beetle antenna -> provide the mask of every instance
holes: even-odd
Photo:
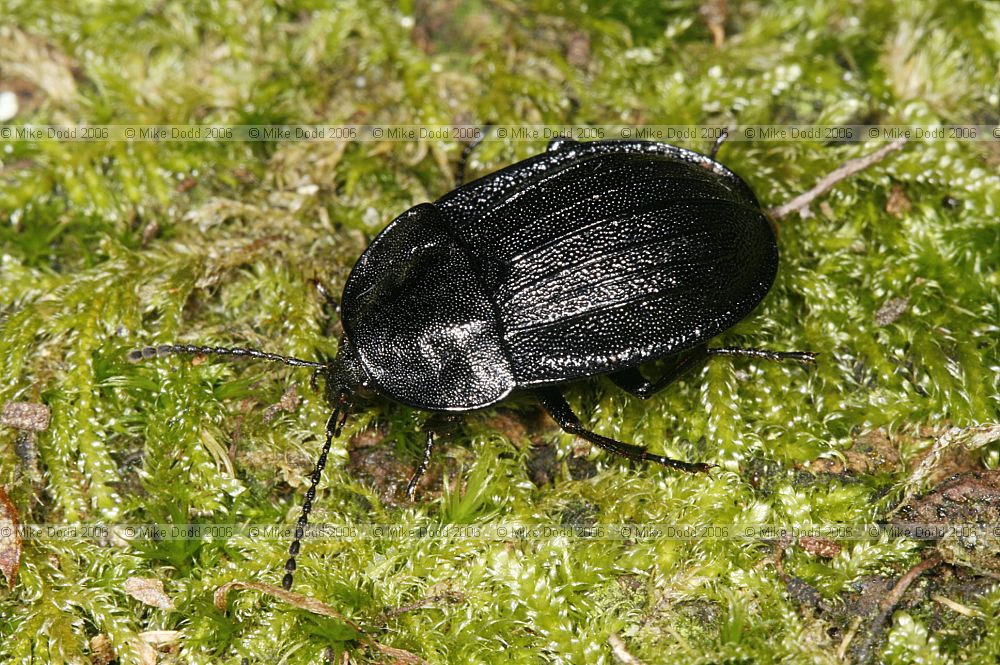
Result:
[[[285,574],[282,581],[282,587],[287,591],[291,589],[293,582],[293,575],[296,568],[296,558],[300,551],[301,544],[312,508],[318,485],[327,461],[328,454],[331,448],[333,438],[340,435],[349,413],[350,401],[348,392],[342,391],[339,395],[338,401],[326,424],[326,439],[311,476],[311,483],[306,495],[301,512],[295,527],[294,538],[288,550],[289,558],[285,565]]]
[[[256,359],[280,362],[292,366],[312,367],[318,369],[326,368],[326,364],[297,358],[270,353],[248,348],[209,347],[190,345],[168,345],[149,346],[130,351],[127,355],[128,362],[136,363],[152,358],[175,354],[232,356],[237,357],[247,357]]]

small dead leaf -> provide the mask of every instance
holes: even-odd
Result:
[[[885,207],[886,211],[895,218],[902,218],[912,209],[912,205],[901,185],[895,184],[893,186]]]
[[[729,14],[726,0],[708,0],[700,6],[698,12],[704,21],[713,38],[713,42],[716,47],[721,47],[725,41],[725,22]]]
[[[127,594],[145,604],[155,607],[172,610],[175,609],[174,605],[171,599],[164,591],[162,580],[151,578],[129,577],[124,584],[124,589]]]
[[[184,193],[190,190],[198,184],[198,179],[192,176],[188,176],[182,180],[176,185],[175,190],[179,193]]]
[[[799,544],[808,554],[823,558],[832,558],[839,554],[842,549],[840,545],[833,541],[821,537],[805,536],[799,537]]]
[[[159,630],[155,631],[147,631],[139,633],[138,636],[144,641],[158,648],[162,648],[168,646],[176,644],[180,640],[182,633],[176,630]]]
[[[47,405],[28,402],[12,402],[5,403],[3,410],[0,414],[0,423],[15,429],[38,432],[47,430],[49,426],[51,417],[51,410]]]
[[[144,246],[148,245],[159,233],[161,228],[157,220],[152,219],[147,222],[142,231],[141,238],[141,244]]]
[[[269,422],[275,418],[280,411],[289,412],[293,412],[299,405],[301,400],[298,394],[296,386],[293,384],[287,388],[278,402],[267,407],[262,415],[265,422]]]
[[[130,642],[138,658],[137,662],[141,665],[156,665],[158,658],[158,653],[154,647],[142,639],[134,639]]]
[[[7,581],[8,589],[13,589],[19,568],[22,549],[22,539],[19,528],[20,521],[16,508],[9,498],[4,486],[0,485],[0,569]]]
[[[116,660],[116,654],[110,639],[106,634],[102,633],[91,638],[90,643],[90,660],[93,665],[108,665]]]
[[[882,305],[875,315],[875,321],[878,326],[886,326],[894,322],[903,314],[907,311],[909,303],[909,297],[894,298],[887,301]]]
[[[229,582],[219,587],[214,594],[214,604],[220,610],[225,612],[228,606],[227,597],[230,590],[237,589],[255,590],[266,594],[312,613],[336,619],[345,623],[360,633],[365,633],[359,625],[332,607],[313,598],[286,590],[269,584],[249,582]]]
[[[330,606],[315,599],[268,584],[248,582],[230,582],[219,587],[214,594],[214,604],[221,611],[225,612],[228,606],[227,597],[230,590],[237,589],[256,590],[286,602],[296,607],[323,616],[333,618],[346,624],[358,632],[359,636],[367,645],[385,655],[395,659],[397,663],[420,665],[428,665],[426,661],[411,652],[382,644],[370,637],[358,624]]]

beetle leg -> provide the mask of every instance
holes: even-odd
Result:
[[[641,399],[647,399],[665,388],[706,358],[707,354],[705,347],[699,347],[689,352],[680,354],[670,359],[672,363],[665,371],[663,375],[655,381],[651,381],[645,377],[637,367],[630,368],[610,374],[609,378],[620,388],[630,394]]]
[[[434,436],[432,431],[428,430],[426,433],[426,441],[421,460],[417,468],[407,484],[406,493],[407,499],[412,503],[415,498],[415,493],[419,482],[426,472],[429,465],[430,460],[434,443]]]
[[[339,316],[340,312],[340,304],[326,285],[318,278],[313,278],[312,281],[315,287],[324,299],[327,305],[333,312]]]
[[[699,347],[686,353],[679,354],[671,359],[673,363],[658,380],[651,381],[642,374],[638,367],[629,368],[607,375],[617,386],[626,392],[641,399],[647,399],[665,388],[695,366],[699,362],[710,356],[721,356],[738,357],[774,361],[794,360],[805,364],[814,363],[817,354],[810,352],[781,352],[752,348],[711,348]]]
[[[797,351],[789,352],[782,352],[753,348],[709,348],[705,350],[709,356],[725,356],[767,360],[772,361],[778,361],[791,360],[800,362],[804,364],[814,364],[817,354],[812,352]]]
[[[676,460],[652,453],[641,447],[625,443],[599,435],[584,428],[558,388],[548,387],[533,390],[542,405],[549,414],[566,432],[577,436],[609,451],[637,461],[651,461],[670,468],[691,473],[709,471],[713,465],[702,463],[692,463]]]
[[[716,139],[710,152],[709,156],[712,160],[716,160],[716,156],[723,143],[728,137],[728,129],[724,127],[722,131]]]
[[[546,148],[546,152],[551,152],[560,150],[570,145],[578,143],[578,142],[567,136],[560,135],[550,140]]]
[[[456,169],[456,182],[455,187],[457,188],[463,185],[465,180],[467,163],[472,152],[482,143],[493,124],[487,123],[481,129],[478,137],[464,147],[460,156]]]

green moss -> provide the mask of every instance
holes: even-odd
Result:
[[[449,190],[460,145],[447,143],[0,142],[0,400],[43,401],[53,409],[52,427],[35,438],[45,480],[37,487],[15,452],[16,431],[0,428],[0,476],[25,522],[291,524],[329,411],[303,371],[213,361],[198,365],[177,358],[130,366],[123,355],[139,344],[173,341],[255,346],[306,357],[332,357],[336,326],[310,284],[319,275],[337,290],[368,241],[397,213]],[[878,521],[893,504],[933,431],[998,419],[1000,411],[1000,247],[998,153],[990,142],[920,142],[834,189],[812,218],[781,222],[782,265],[777,284],[757,312],[723,336],[721,343],[820,350],[816,368],[717,360],[648,401],[631,400],[600,379],[573,387],[568,398],[595,430],[681,458],[713,461],[722,468],[710,477],[682,476],[589,451],[542,419],[527,398],[466,420],[435,453],[433,482],[415,506],[391,497],[391,477],[352,470],[350,450],[368,442],[405,471],[418,457],[426,415],[376,400],[335,443],[313,519],[326,522],[403,524],[720,524]],[[316,3],[114,3],[102,6],[0,0],[0,88],[27,89],[16,123],[620,123],[994,123],[1000,91],[1000,14],[993,3],[923,1],[909,4],[831,0],[730,5],[724,45],[716,47],[696,3],[403,3],[402,7],[347,1],[325,10]],[[846,625],[838,613],[801,605],[774,570],[772,543],[732,539],[493,541],[455,539],[309,541],[300,559],[296,586],[362,624],[374,639],[436,662],[611,662],[610,634],[643,660],[834,662]],[[288,540],[239,537],[209,542],[29,541],[15,590],[0,592],[0,661],[81,661],[94,635],[107,633],[122,662],[138,660],[138,635],[150,630],[177,630],[180,662],[316,662],[348,650],[353,663],[380,660],[345,624],[251,592],[234,593],[227,613],[214,608],[211,593],[229,580],[278,582]],[[952,622],[935,601],[919,599],[894,615],[878,653],[884,661],[995,659],[1000,650],[996,590],[962,601],[982,614]],[[869,145],[733,141],[720,158],[749,181],[766,206],[782,202]],[[904,540],[846,542],[832,560],[789,549],[783,568],[837,608],[865,576],[897,577],[919,559],[920,543]],[[818,473],[813,461],[842,462],[860,431],[884,428],[903,462],[878,472]],[[542,150],[542,143],[489,141],[471,162],[479,174]],[[128,576],[161,578],[176,610],[149,608],[122,591]],[[263,413],[294,382],[300,406],[269,419]],[[887,300],[909,298],[897,320],[880,326],[875,315]],[[885,210],[894,185],[912,205],[897,217]],[[998,464],[996,445],[975,453],[977,463]]]

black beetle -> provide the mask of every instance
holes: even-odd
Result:
[[[585,430],[563,397],[560,384],[602,374],[633,395],[645,399],[663,388],[693,363],[710,355],[739,355],[768,359],[812,360],[812,353],[710,348],[705,343],[746,317],[768,293],[779,265],[775,230],[746,182],[713,158],[723,135],[709,156],[658,142],[553,140],[545,152],[459,187],[432,203],[419,204],[394,220],[367,248],[349,275],[340,304],[344,334],[335,360],[326,364],[245,349],[168,345],[132,351],[130,361],[171,353],[245,356],[311,367],[326,380],[326,397],[334,408],[292,543],[282,586],[289,589],[300,544],[332,440],[341,431],[353,396],[361,386],[421,410],[460,412],[492,406],[516,389],[530,390],[563,429],[614,453],[690,472],[707,470],[711,465],[678,461]],[[665,374],[652,382],[639,373],[638,365],[667,357]],[[434,437],[429,431],[423,459],[407,490],[411,496],[430,455]]]

